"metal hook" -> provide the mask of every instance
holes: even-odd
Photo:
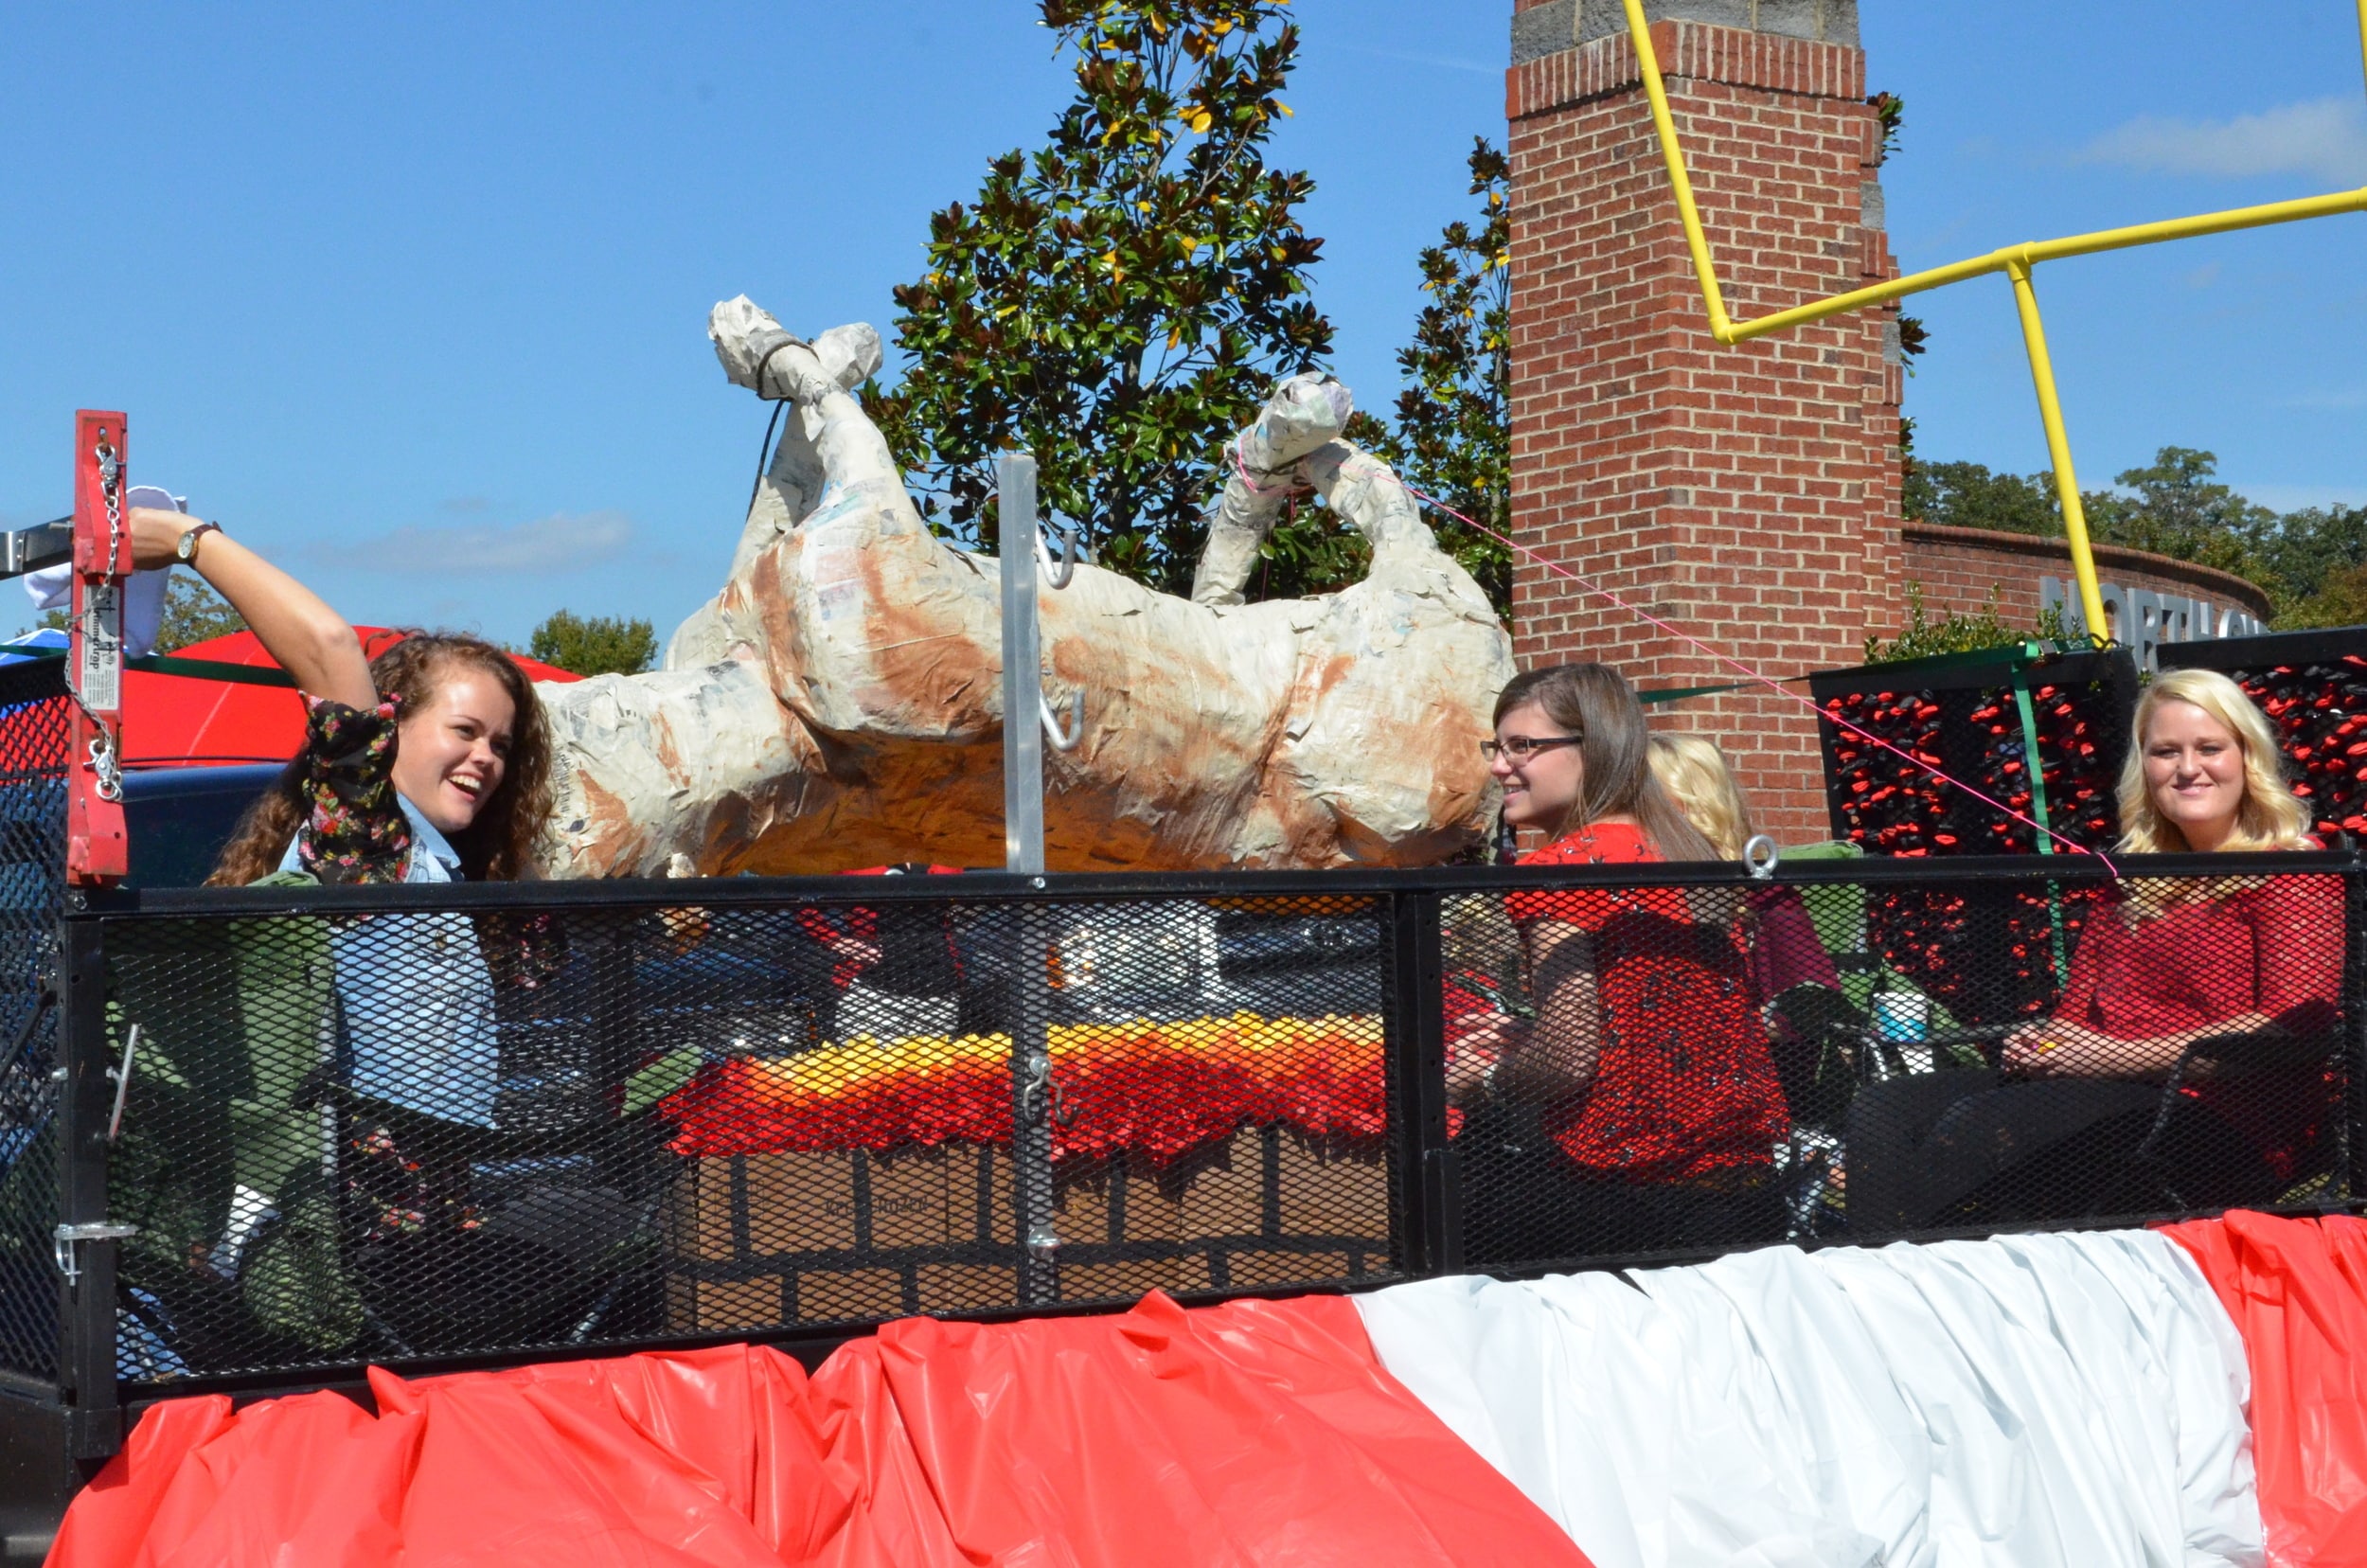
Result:
[[[1040,695],[1040,718],[1047,739],[1055,749],[1063,753],[1073,751],[1082,738],[1083,693],[1081,687],[1073,693],[1069,704],[1070,715],[1065,732],[1046,700]]]
[[[1051,1065],[1049,1056],[1039,1055],[1030,1058],[1026,1065],[1026,1075],[1022,1085],[1022,1113],[1023,1119],[1031,1124],[1043,1118],[1052,1100]]]
[[[1078,529],[1073,525],[1057,523],[1051,526],[1060,538],[1061,547],[1056,563],[1039,530],[1037,544],[1041,557],[1053,567],[1049,586],[1057,591],[1069,586],[1078,556]]]
[[[1753,880],[1769,880],[1780,863],[1780,847],[1772,838],[1765,834],[1757,834],[1749,839],[1743,846],[1742,861]]]

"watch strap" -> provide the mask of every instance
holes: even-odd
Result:
[[[209,532],[222,532],[222,526],[218,521],[201,521],[183,535],[176,547],[175,553],[178,560],[185,563],[193,562],[202,536]]]

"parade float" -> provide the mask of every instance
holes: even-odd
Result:
[[[1549,868],[1445,864],[1488,839],[1488,708],[1512,667],[1506,635],[1385,465],[1343,440],[1344,390],[1293,377],[1235,442],[1192,597],[1155,595],[1037,537],[1023,461],[1006,464],[1004,556],[988,559],[932,535],[850,390],[878,362],[867,328],[797,339],[744,298],[716,307],[709,332],[731,381],[791,408],[721,592],[672,636],[664,670],[543,688],[563,752],[547,880],[495,886],[184,890],[125,886],[116,615],[124,417],[81,417],[69,537],[10,537],[6,566],[73,560],[78,630],[64,663],[0,668],[10,884],[5,952],[24,984],[0,1084],[13,1151],[0,1273],[0,1388],[12,1538],[32,1552],[73,1495],[53,1561],[946,1562],[2248,1563],[2360,1561],[2367,1149],[2367,874],[2348,846],[2310,859],[2304,876],[2339,884],[2341,1021],[2284,1069],[2322,1114],[2263,1208],[2204,1217],[2155,1145],[2037,1213],[1975,1195],[1926,1225],[1848,1222],[1850,1095],[1984,1055],[2063,991],[2082,928],[2118,901],[2294,873],[2289,856],[2113,862],[2108,784],[2137,673],[2124,654],[2077,644],[1819,678],[1835,859]],[[1760,1177],[1783,1199],[1783,1233],[1636,1252],[1485,1251],[1467,1238],[1468,1161],[1539,1142],[1541,1128],[1478,1123],[1447,1086],[1469,1018],[1522,1007],[1518,899],[1711,919],[1796,898],[1836,979],[1817,1007],[1767,1010],[1794,1110]],[[400,961],[391,938],[423,919],[463,943],[539,933],[555,960],[501,995],[501,1090],[490,1125],[380,1135],[338,1080],[341,965]],[[2272,717],[2326,835],[2359,821],[2358,647],[2326,638],[2180,650],[2235,671]],[[2091,627],[2103,625],[2029,282],[2032,263],[2139,240],[2090,235],[1740,324],[1724,316],[1641,6],[1627,14],[1717,338],[1728,343],[1988,270],[2016,282]],[[1319,599],[1239,602],[1257,540],[1290,492],[1312,492],[1374,546],[1367,579]],[[2161,226],[2169,238],[2366,205],[2365,194]],[[856,879],[823,875],[900,861],[1006,869]],[[2184,1092],[2176,1073],[2144,1110],[2159,1132]]]

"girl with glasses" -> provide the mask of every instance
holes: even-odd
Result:
[[[1679,1248],[1720,1248],[1783,1236],[1786,1217],[1771,1180],[1773,1153],[1789,1131],[1782,1094],[1753,993],[1741,899],[1729,889],[1639,888],[1613,882],[1525,889],[1507,896],[1506,912],[1521,935],[1531,1018],[1503,1012],[1471,1021],[1450,1069],[1450,1094],[1468,1113],[1462,1136],[1467,1248],[1474,1262],[1507,1262]],[[1490,755],[1508,823],[1549,838],[1520,864],[1539,868],[1721,859],[1650,774],[1644,709],[1625,678],[1602,664],[1575,664],[1520,675],[1499,696]]]

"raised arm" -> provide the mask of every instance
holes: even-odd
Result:
[[[240,613],[264,648],[305,692],[360,709],[375,707],[379,697],[352,626],[310,589],[218,528],[201,536],[188,565]],[[146,568],[172,565],[182,537],[198,526],[201,520],[169,509],[134,508],[128,513],[135,565]]]

